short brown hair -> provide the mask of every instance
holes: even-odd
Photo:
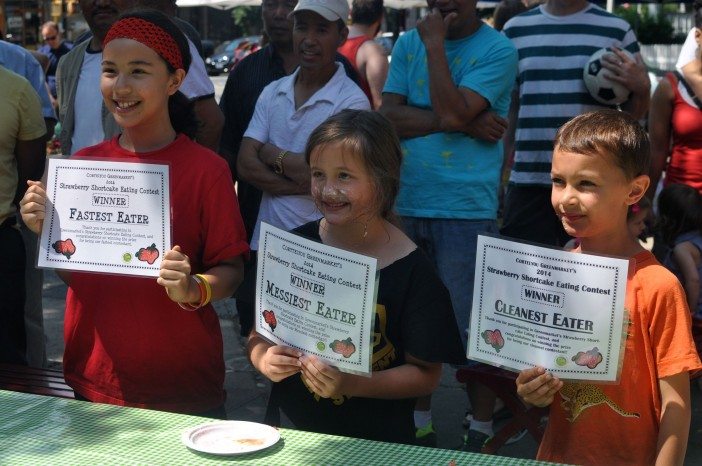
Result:
[[[555,147],[560,150],[579,154],[592,155],[598,154],[611,156],[629,180],[641,175],[648,173],[650,162],[650,149],[648,135],[638,122],[625,112],[607,109],[584,113],[572,119],[558,130],[555,140]]]
[[[402,153],[399,139],[391,123],[377,112],[346,109],[329,118],[313,131],[308,140],[305,152],[306,161],[309,164],[312,151],[328,144],[340,143],[344,149],[359,156],[374,181],[377,200],[378,210],[382,218],[388,220],[393,218],[393,208],[399,189],[400,172]]]

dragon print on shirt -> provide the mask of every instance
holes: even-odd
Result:
[[[564,383],[564,387],[560,390],[560,394],[563,400],[561,404],[565,411],[570,412],[569,421],[574,422],[583,411],[587,409],[598,405],[605,404],[622,417],[631,417],[640,418],[640,413],[630,412],[623,409],[613,401],[607,397],[605,393],[597,386],[593,384],[581,383]]]
[[[606,395],[598,385],[581,382],[565,382],[563,388],[559,391],[562,399],[561,405],[570,415],[567,419],[571,422],[575,422],[578,417],[587,409],[600,405],[606,405],[615,412],[623,417],[627,417],[640,418],[640,414],[635,412],[626,411]],[[623,332],[623,338],[628,339],[632,339],[633,335],[631,315],[629,311],[625,309]]]

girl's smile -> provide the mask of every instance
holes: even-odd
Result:
[[[123,113],[133,109],[133,107],[139,103],[138,101],[128,101],[130,102],[119,101],[115,100],[114,102],[116,107],[115,107],[117,112],[119,112]]]

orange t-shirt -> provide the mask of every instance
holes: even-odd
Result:
[[[541,460],[572,464],[639,465],[655,463],[657,440],[661,410],[659,379],[702,367],[691,334],[691,316],[687,306],[684,291],[675,276],[658,263],[650,252],[646,251],[635,255],[635,272],[627,281],[625,307],[629,313],[626,345],[619,384],[567,383],[555,398],[550,408],[550,417],[537,457]]]

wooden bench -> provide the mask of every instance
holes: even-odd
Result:
[[[65,383],[62,371],[47,369],[41,369],[11,364],[6,364],[0,363],[0,389],[21,392],[65,398],[74,398],[74,391]]]
[[[516,373],[485,365],[471,367],[463,367],[457,370],[456,377],[459,382],[477,382],[489,388],[502,400],[512,416],[482,447],[482,453],[494,454],[514,435],[525,428],[539,445],[544,433],[544,429],[541,423],[541,418],[548,413],[548,408],[542,408],[525,406],[517,394],[515,382]]]

